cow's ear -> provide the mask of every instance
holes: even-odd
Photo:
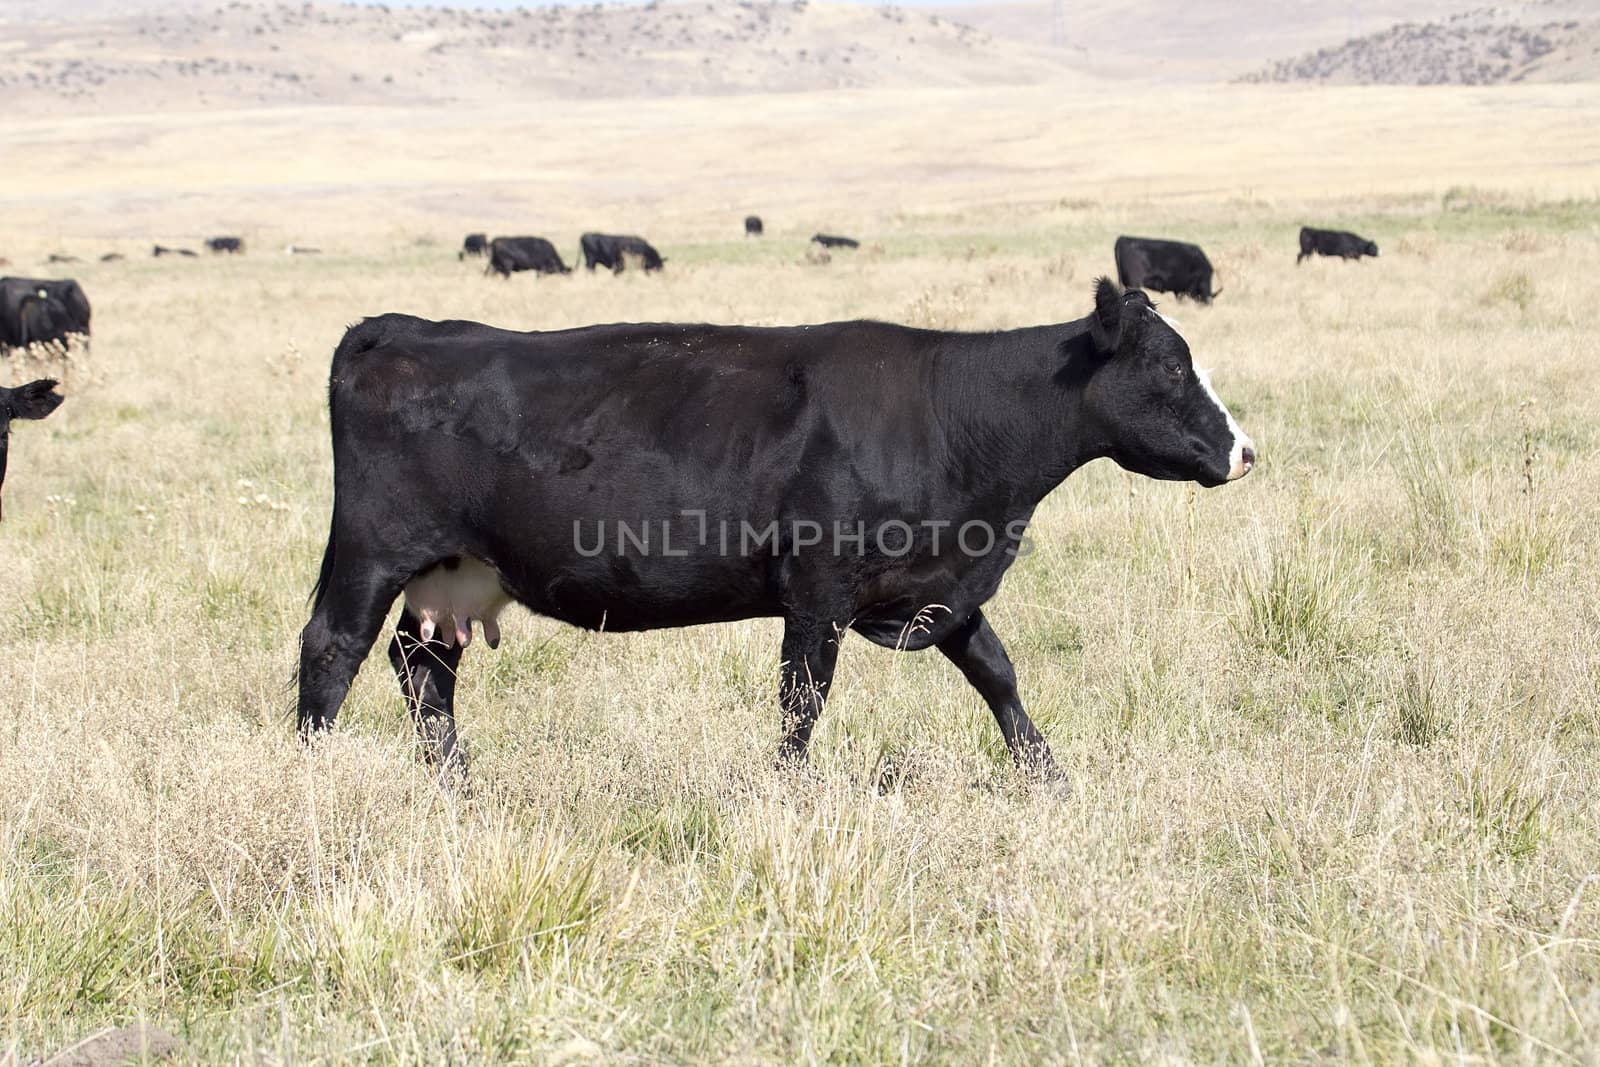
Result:
[[[56,409],[64,398],[53,391],[58,383],[52,379],[41,379],[13,389],[9,404],[11,417],[21,419],[43,419]]]
[[[1122,289],[1107,277],[1101,276],[1095,284],[1095,307],[1090,319],[1090,335],[1096,351],[1107,356],[1114,354],[1120,345],[1122,330]]]

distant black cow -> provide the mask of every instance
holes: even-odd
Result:
[[[185,257],[194,257],[198,254],[189,249],[168,247],[157,244],[153,248],[152,253],[153,257],[161,257],[167,255],[175,255]]]
[[[62,396],[53,392],[58,381],[51,379],[40,379],[15,388],[0,387],[0,487],[3,487],[6,470],[10,425],[13,419],[42,419],[51,414],[63,400]],[[0,508],[0,518],[4,509]]]
[[[1378,257],[1379,252],[1375,243],[1350,232],[1301,227],[1299,238],[1300,252],[1296,259],[1297,265],[1312,254],[1347,259],[1358,259],[1364,256]]]
[[[1099,457],[1149,477],[1219,486],[1251,471],[1255,450],[1192,361],[1188,344],[1142,294],[1099,279],[1090,315],[1064,324],[966,334],[863,321],[771,328],[658,323],[608,325],[530,333],[389,314],[352,326],[335,351],[329,380],[334,490],[330,533],[301,642],[297,722],[304,733],[330,727],[395,598],[406,600],[389,654],[429,759],[457,763],[453,703],[458,667],[477,620],[490,647],[499,644],[498,613],[512,601],[573,625],[618,633],[774,616],[783,620],[779,693],[785,762],[803,760],[848,631],[891,649],[939,648],[988,703],[1015,761],[1035,773],[1055,773],[1047,743],[1022,708],[1012,664],[982,610],[1019,554],[1036,506],[1075,469]]]
[[[76,336],[87,341],[91,331],[91,306],[81,286],[73,279],[58,280],[6,277],[0,279],[0,348],[21,348],[36,344],[65,344]]]
[[[1213,268],[1203,251],[1195,244],[1169,240],[1118,236],[1114,246],[1114,254],[1120,283],[1127,287],[1136,287],[1171,293],[1181,298],[1191,298],[1208,305],[1221,290],[1213,290]]]
[[[205,243],[207,247],[212,253],[221,254],[238,254],[244,252],[244,243],[241,237],[234,236],[218,236],[207,239]]]
[[[503,278],[520,271],[532,271],[540,273],[570,273],[571,269],[561,259],[554,245],[546,238],[535,236],[495,237],[488,247],[489,264],[484,273],[499,273]]]
[[[20,347],[44,346],[59,346],[64,349],[73,333],[73,319],[64,302],[57,297],[47,293],[37,292],[23,296],[16,310],[17,333]]]
[[[55,253],[51,253],[47,258],[46,262],[50,264],[64,264],[81,262],[80,258],[69,254]]]
[[[817,233],[811,238],[812,242],[817,243],[825,248],[847,248],[854,249],[859,247],[860,242],[855,239],[843,236],[821,233]]]
[[[489,243],[486,233],[471,233],[466,235],[461,249],[458,253],[458,260],[463,260],[468,256],[482,256],[488,253]]]
[[[759,216],[752,215],[746,217],[744,221],[744,231],[746,236],[762,236],[764,232],[763,222]]]
[[[640,258],[644,271],[656,271],[662,269],[665,261],[649,243],[637,236],[584,233],[580,239],[580,253],[588,270],[593,271],[597,265],[608,268],[615,273],[623,272],[628,255]]]
[[[114,252],[110,252],[99,257],[99,262],[114,262],[121,261],[125,258],[122,253]]]

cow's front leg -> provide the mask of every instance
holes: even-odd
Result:
[[[402,614],[389,648],[389,656],[410,713],[415,723],[424,761],[437,769],[444,781],[466,781],[466,752],[457,737],[453,704],[457,673],[463,650],[461,643],[422,639],[420,620],[408,607]]]
[[[938,643],[938,648],[964,675],[985,700],[996,719],[1008,748],[1018,767],[1027,773],[1048,781],[1065,783],[1065,775],[1057,766],[1044,738],[1024,710],[1017,691],[1015,670],[1002,644],[981,610],[977,610],[953,633]]]
[[[841,631],[832,621],[786,616],[781,655],[779,698],[783,722],[783,735],[779,751],[779,765],[799,765],[805,762],[812,730],[822,711],[835,668]]]

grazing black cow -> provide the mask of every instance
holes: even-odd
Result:
[[[847,248],[854,249],[859,247],[860,242],[855,239],[843,236],[821,233],[817,233],[809,240],[826,248]]]
[[[168,247],[157,244],[153,246],[152,257],[161,257],[167,255],[174,255],[191,258],[196,257],[197,253],[189,249]]]
[[[1379,253],[1375,243],[1350,232],[1301,227],[1299,238],[1300,251],[1296,259],[1297,265],[1312,254],[1358,260],[1363,256],[1377,257]]]
[[[244,243],[242,238],[235,236],[216,236],[206,240],[205,244],[210,251],[215,254],[239,254],[244,252]]]
[[[388,652],[430,760],[457,763],[453,699],[458,666],[477,619],[491,648],[499,643],[498,613],[511,601],[579,627],[631,631],[777,616],[784,620],[779,691],[785,760],[803,760],[848,629],[885,648],[941,650],[988,702],[1013,756],[1024,768],[1055,774],[1048,745],[1023,710],[1007,653],[981,611],[1017,555],[1029,549],[1024,533],[1037,504],[1073,470],[1101,456],[1146,476],[1219,486],[1251,471],[1256,455],[1178,333],[1142,293],[1099,280],[1091,315],[1069,323],[990,333],[953,333],[864,321],[778,328],[644,323],[521,334],[464,321],[434,322],[392,313],[348,329],[333,357],[329,394],[335,484],[331,529],[301,643],[297,719],[303,734],[331,725],[396,596],[406,603]]]
[[[462,248],[458,253],[458,260],[463,260],[468,256],[482,256],[487,254],[489,246],[487,235],[483,233],[470,233],[465,236]]]
[[[99,262],[116,262],[121,261],[125,258],[123,254],[115,252],[110,252],[99,256]]]
[[[597,265],[609,268],[615,273],[620,273],[624,270],[626,258],[630,256],[638,257],[642,262],[643,269],[648,272],[662,269],[665,261],[650,244],[640,237],[628,235],[609,235],[594,233],[584,233],[580,239],[580,253],[588,270],[593,271]]]
[[[1222,289],[1213,290],[1213,269],[1204,252],[1196,244],[1167,240],[1118,236],[1114,246],[1114,254],[1120,283],[1126,287],[1142,288],[1171,293],[1180,298],[1188,297],[1207,305]]]
[[[26,347],[32,344],[66,343],[75,337],[87,340],[91,332],[91,307],[85,292],[74,279],[0,278],[0,348]]]
[[[58,382],[53,379],[40,379],[15,388],[0,387],[0,489],[3,485],[6,471],[10,426],[12,419],[43,419],[55,410],[64,398],[53,391]],[[3,517],[3,507],[0,507],[0,517]]]
[[[57,253],[52,253],[47,256],[46,262],[50,264],[65,264],[82,262],[80,258],[69,254]]]
[[[747,237],[755,236],[758,237],[763,235],[764,231],[764,224],[759,216],[752,215],[746,217],[744,221],[744,232]]]
[[[564,264],[553,244],[543,237],[531,236],[514,237],[495,237],[489,246],[489,264],[484,273],[493,272],[507,278],[514,272],[525,271],[566,274],[571,272],[571,268]]]

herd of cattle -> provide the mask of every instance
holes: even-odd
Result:
[[[1222,290],[1214,284],[1214,268],[1202,249],[1196,244],[1174,240],[1121,236],[1115,242],[1113,252],[1119,282],[1125,287],[1163,292],[1209,304]],[[514,273],[528,271],[543,274],[571,274],[552,241],[540,236],[507,236],[491,238],[480,232],[466,235],[457,259],[480,256],[488,258],[487,272],[507,278]],[[580,238],[579,256],[589,271],[601,266],[619,274],[631,258],[647,272],[660,270],[666,261],[648,242],[638,236],[585,233]],[[1296,265],[1312,254],[1350,259],[1379,255],[1376,243],[1349,232],[1302,227]],[[861,243],[854,238],[819,232],[809,240],[825,249],[856,249]],[[760,217],[751,215],[743,221],[746,237],[761,237],[766,229]]]
[[[205,239],[203,246],[214,254],[236,255],[244,253],[245,247],[243,239],[237,236],[218,236]],[[198,258],[198,253],[189,248],[168,246],[157,243],[152,246],[151,254],[153,258],[172,256],[184,258]],[[80,257],[57,252],[49,254],[46,260],[47,264],[68,264],[84,262]],[[288,255],[316,254],[322,250],[316,248],[289,244],[283,251]],[[119,252],[109,252],[97,257],[101,263],[109,263],[125,260],[126,256]],[[0,259],[0,266],[4,266],[6,261]]]
[[[529,271],[542,274],[571,274],[551,240],[540,236],[504,236],[489,238],[485,232],[467,233],[457,258],[486,257],[488,262],[485,273],[497,274],[504,278],[518,272]],[[578,257],[589,272],[601,267],[621,273],[629,261],[635,262],[647,272],[661,270],[666,261],[649,242],[638,236],[591,233],[581,235]],[[817,232],[810,240],[826,249],[857,249],[861,243],[854,238]],[[765,230],[762,218],[752,215],[744,219],[744,231],[747,237],[762,237]]]
[[[426,759],[454,775],[466,771],[455,728],[455,678],[476,621],[491,648],[500,642],[498,614],[511,602],[579,627],[626,632],[764,617],[781,618],[781,760],[803,762],[847,630],[894,650],[939,649],[989,705],[1015,763],[1037,776],[1060,779],[1048,745],[1023,708],[1008,653],[981,610],[1025,545],[1037,504],[1080,465],[1104,457],[1139,475],[1215,487],[1243,478],[1255,466],[1255,447],[1217,395],[1172,321],[1155,310],[1146,288],[1208,303],[1217,295],[1210,261],[1194,243],[1122,236],[1113,245],[1120,285],[1100,277],[1088,315],[1069,322],[990,334],[921,330],[875,321],[762,328],[649,323],[524,333],[389,313],[351,326],[335,351],[329,385],[335,492],[329,536],[300,645],[297,721],[303,736],[331,726],[395,599],[405,603],[388,652]],[[90,303],[75,280],[0,279],[0,351],[89,337]],[[470,235],[460,253],[487,256],[491,273],[571,272],[546,238]],[[660,270],[665,260],[641,237],[585,233],[578,252],[587,268]],[[62,401],[52,378],[0,390],[0,483],[11,421],[46,418]],[[1376,256],[1376,245],[1349,233],[1304,229],[1299,255]],[[813,240],[828,247],[857,247],[855,240],[819,233]],[[750,217],[745,233],[760,236],[761,219]]]
[[[513,273],[527,271],[545,274],[566,274],[571,272],[554,245],[546,238],[535,236],[496,237],[491,240],[482,232],[466,235],[458,260],[469,256],[486,256],[489,262],[486,272],[508,277]],[[661,270],[665,261],[647,241],[636,236],[586,233],[580,237],[579,257],[590,272],[601,266],[619,274],[631,258],[647,272]]]

